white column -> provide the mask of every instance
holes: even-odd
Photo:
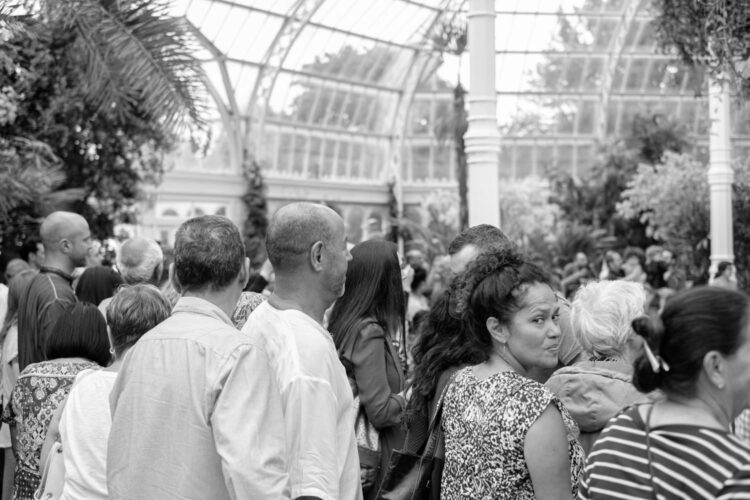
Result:
[[[708,173],[708,180],[710,192],[710,226],[711,248],[711,269],[712,275],[718,263],[722,261],[734,262],[733,245],[732,187],[733,179],[733,171],[731,163],[730,120],[730,96],[728,83],[716,81],[712,79],[710,83],[709,93],[710,135],[710,165]]]
[[[470,225],[485,224],[500,226],[499,193],[499,163],[500,138],[498,130],[495,76],[495,0],[470,0],[468,16],[468,38],[470,73],[470,87],[468,97],[469,108],[468,115],[468,129],[464,137],[466,146],[468,169],[468,204]]]

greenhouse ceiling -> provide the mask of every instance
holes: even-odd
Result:
[[[469,89],[468,51],[461,56],[436,49],[435,36],[445,26],[466,22],[467,0],[175,0],[174,12],[184,18],[201,43],[200,57],[204,62],[215,112],[213,119],[217,147],[227,147],[235,159],[245,144],[272,176],[363,182],[386,178],[395,165],[405,183],[453,181],[455,169],[448,123],[453,113],[453,89],[459,80]],[[650,0],[496,0],[496,72],[498,125],[501,135],[500,169],[504,177],[521,177],[555,167],[580,174],[589,167],[600,143],[625,133],[637,114],[667,116],[685,126],[698,142],[707,143],[708,121],[705,91],[689,71],[655,46]],[[733,139],[736,148],[750,148],[750,132],[744,109],[734,113]]]

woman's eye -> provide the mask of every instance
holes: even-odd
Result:
[[[559,321],[560,315],[559,313],[556,313],[552,315],[552,319],[556,324]]]

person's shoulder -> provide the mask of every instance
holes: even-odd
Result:
[[[363,339],[367,339],[384,338],[386,334],[385,329],[373,318],[365,318],[359,323],[357,327],[359,331],[359,336]]]

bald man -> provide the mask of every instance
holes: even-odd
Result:
[[[354,412],[352,391],[329,332],[323,327],[324,313],[344,291],[347,267],[351,256],[348,249],[343,220],[329,207],[308,203],[294,203],[283,207],[276,212],[269,223],[266,242],[267,253],[275,272],[274,292],[265,303],[258,306],[249,317],[242,331],[268,354],[268,367],[257,367],[257,377],[267,373],[277,390],[265,405],[283,408],[283,423],[268,421],[263,427],[275,440],[284,444],[282,456],[264,456],[267,463],[283,462],[287,468],[290,498],[345,499],[362,499],[358,454],[354,432]]]
[[[159,244],[154,239],[139,237],[133,237],[124,242],[117,253],[116,266],[125,284],[150,284],[159,287],[163,272],[163,252]],[[105,318],[107,309],[113,297],[104,299],[98,306]]]
[[[89,226],[83,217],[75,213],[58,211],[51,214],[41,223],[40,234],[45,254],[44,264],[40,268],[39,274],[33,279],[20,298],[18,312],[18,337],[19,367],[22,371],[27,365],[45,360],[44,349],[45,340],[50,333],[61,314],[65,305],[76,300],[71,284],[73,280],[71,273],[78,266],[84,266],[92,244]]]

